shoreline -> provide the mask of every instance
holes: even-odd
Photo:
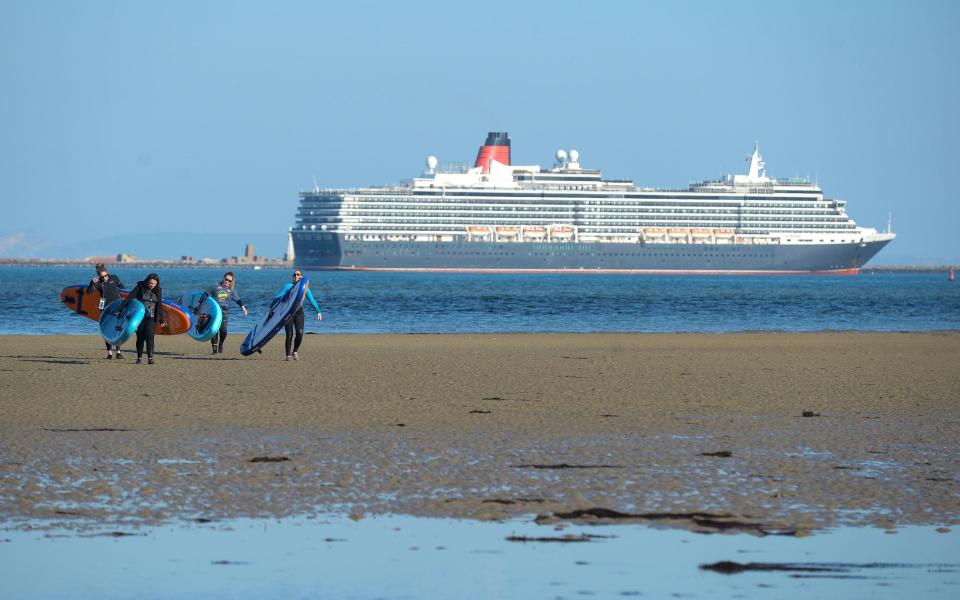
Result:
[[[134,365],[130,342],[123,361],[104,361],[97,336],[0,336],[0,413],[0,516],[8,526],[88,527],[97,523],[158,524],[199,518],[284,517],[328,512],[496,519],[601,508],[622,513],[717,514],[770,530],[806,531],[841,525],[956,525],[960,520],[955,474],[960,472],[960,333],[753,333],[711,334],[325,334],[305,336],[300,362],[283,362],[282,337],[271,342],[260,356],[239,357],[239,336],[230,336],[225,355],[208,356],[209,346],[182,337],[157,337],[157,365]],[[678,517],[665,524],[696,529],[700,525]]]
[[[548,331],[550,330],[517,332],[509,331],[446,331],[428,332],[414,331],[406,332],[384,331],[304,331],[304,337],[349,336],[490,336],[507,335],[530,336],[589,336],[594,335],[607,336],[686,336],[763,335],[819,335],[836,334],[840,335],[879,334],[947,334],[960,333],[960,328],[914,330],[848,329],[796,330],[759,330],[755,329],[720,331]],[[101,339],[88,331],[80,332],[36,333],[14,333],[0,331],[0,338],[55,338],[60,336],[70,338],[84,337]],[[248,331],[233,331],[228,339],[239,344]],[[132,345],[135,338],[131,337],[126,345]],[[172,339],[163,335],[162,339]],[[282,331],[278,336],[282,339]]]

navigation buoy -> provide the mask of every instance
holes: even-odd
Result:
[[[954,269],[951,268],[949,272],[949,276],[948,280],[951,282],[955,281],[955,273]]]

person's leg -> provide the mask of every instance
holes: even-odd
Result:
[[[118,359],[122,359],[123,357],[121,350],[121,345],[114,346],[117,360]]]
[[[294,333],[294,325],[293,320],[289,320],[284,324],[285,336],[285,354],[288,361],[291,357],[291,350],[293,341]]]
[[[228,321],[226,313],[224,313],[221,326],[217,336],[214,337],[219,339],[218,346],[218,352],[221,353],[223,352],[224,345],[227,335],[227,327]]]
[[[141,363],[145,339],[145,334],[147,318],[144,318],[141,322],[136,331],[136,341],[137,363]]]
[[[154,342],[156,327],[156,318],[148,318],[144,320],[145,324],[145,340],[148,359],[148,363],[152,363],[155,345]]]
[[[104,340],[107,352],[106,359],[113,359],[112,346],[108,341]]]
[[[304,331],[304,322],[305,318],[303,309],[301,308],[295,315],[293,320],[296,332],[293,351],[295,358],[297,358],[297,353],[302,342]]]

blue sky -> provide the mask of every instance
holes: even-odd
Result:
[[[145,257],[238,254],[237,239],[254,238],[265,255],[281,255],[300,191],[312,187],[313,176],[323,187],[386,184],[419,174],[428,153],[447,161],[472,161],[488,130],[510,131],[515,163],[549,164],[556,148],[578,148],[584,165],[643,185],[681,187],[692,181],[745,170],[744,158],[758,139],[771,175],[815,177],[830,197],[844,198],[857,224],[882,228],[890,211],[898,238],[878,256],[876,263],[960,263],[960,188],[953,183],[960,152],[959,4],[945,1],[895,2],[412,2],[58,2],[38,0],[0,4],[0,129],[0,256],[62,256],[72,253],[131,251]]]

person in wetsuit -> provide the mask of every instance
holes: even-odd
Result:
[[[104,264],[98,263],[95,267],[98,276],[91,279],[86,289],[86,294],[92,294],[95,289],[100,292],[102,302],[101,309],[105,307],[114,301],[120,299],[120,289],[125,287],[117,275],[109,274],[107,269]],[[114,352],[117,359],[123,359],[120,345],[112,346],[109,342],[105,342],[107,352],[106,359],[114,359]]]
[[[299,360],[298,351],[302,341],[304,328],[304,311],[302,305],[297,311],[284,325],[285,331],[285,341],[286,361]],[[299,269],[293,273],[292,282],[285,285],[275,297],[275,300],[280,298],[303,278],[303,274]],[[311,291],[308,287],[306,290],[306,297],[317,312],[317,320],[322,320],[322,315],[318,305]]]
[[[166,317],[162,302],[162,291],[159,285],[159,276],[155,273],[150,273],[144,280],[140,281],[128,295],[127,300],[137,299],[145,306],[145,315],[136,331],[136,341],[137,357],[136,364],[141,364],[144,346],[146,346],[148,364],[154,364],[154,339],[157,323],[162,327],[166,327]]]
[[[222,320],[220,329],[218,334],[211,338],[212,354],[222,353],[224,344],[227,334],[227,329],[230,306],[231,301],[236,303],[242,310],[245,317],[249,312],[235,290],[235,277],[233,272],[227,271],[221,281],[215,286],[206,291],[199,301],[195,310],[199,310],[206,298],[211,297],[218,303],[222,312]]]

